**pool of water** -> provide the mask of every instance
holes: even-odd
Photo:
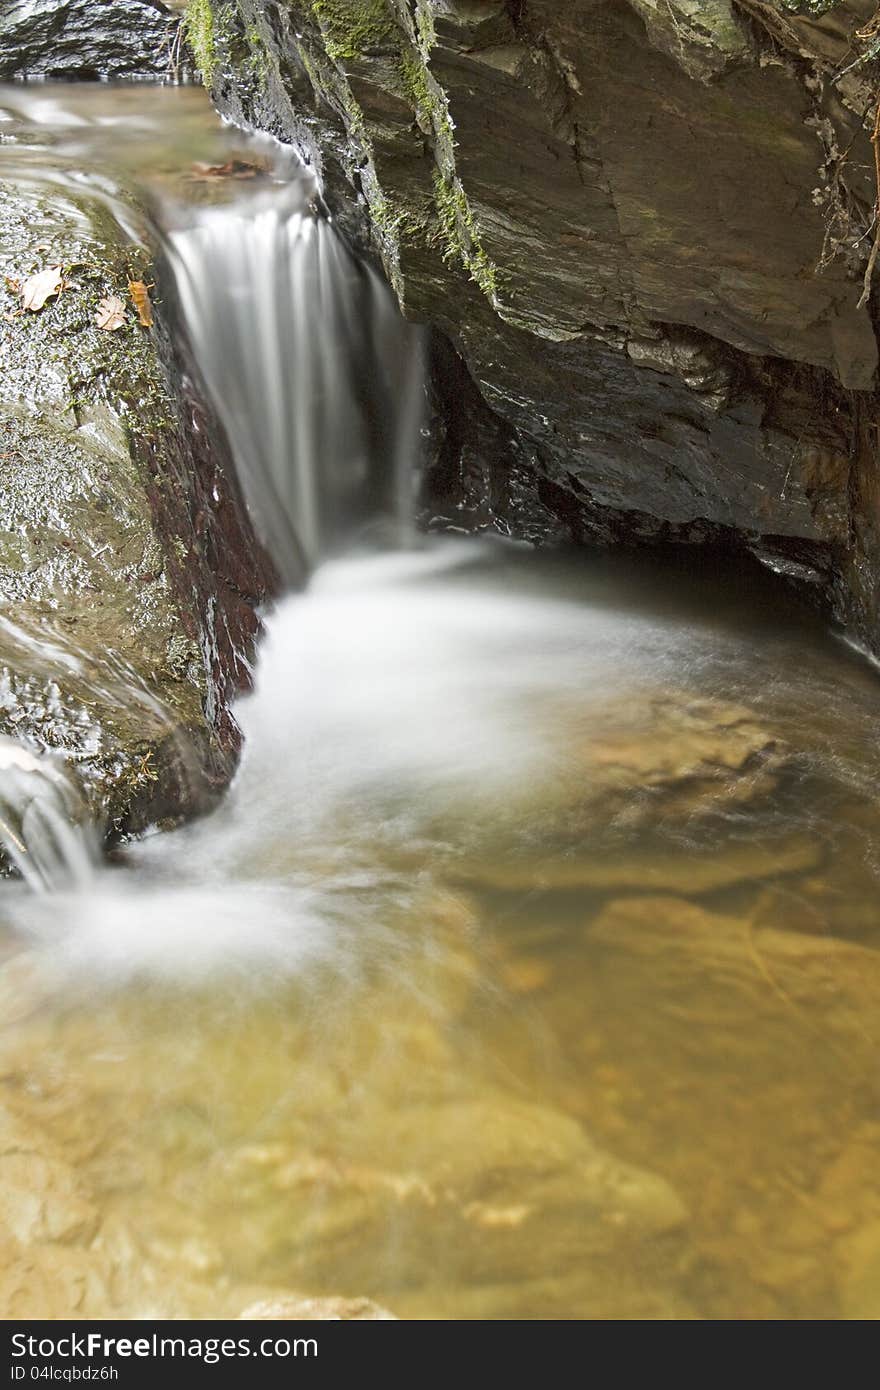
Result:
[[[0,1276],[4,1315],[216,1316],[286,1293],[370,1296],[402,1318],[873,1318],[880,1310],[877,1072],[880,985],[877,861],[880,682],[871,668],[753,575],[734,585],[579,555],[548,556],[501,544],[436,541],[414,555],[356,557],[324,566],[307,593],[285,600],[270,619],[255,693],[240,705],[247,753],[230,798],[210,820],[131,846],[89,891],[60,900],[5,887],[1,1095],[8,1143],[1,1156],[3,1217],[18,1241]]]

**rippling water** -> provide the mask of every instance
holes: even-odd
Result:
[[[411,554],[353,556],[321,566],[306,593],[286,599],[270,617],[254,693],[239,708],[247,749],[233,792],[209,820],[132,845],[83,892],[33,896],[21,885],[3,885],[0,981],[0,1221],[15,1238],[0,1261],[2,1316],[221,1316],[285,1292],[372,1297],[403,1318],[828,1318],[880,1316],[878,855],[880,685],[875,671],[752,571],[716,579],[696,556],[687,572],[578,554],[546,555],[501,542],[433,540]]]

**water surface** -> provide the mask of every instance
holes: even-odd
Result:
[[[721,587],[694,601],[676,578],[575,555],[551,557],[485,542],[432,542],[422,554],[355,558],[330,564],[271,617],[255,693],[239,709],[248,749],[229,800],[210,820],[136,845],[85,894],[61,900],[6,887],[2,1089],[11,1132],[30,1155],[23,1188],[45,1171],[44,1206],[25,1216],[6,1199],[27,1249],[6,1268],[7,1313],[70,1313],[101,1315],[235,1313],[271,1290],[372,1296],[402,1317],[823,1317],[876,1315],[878,948],[876,859],[879,685],[873,672],[795,608],[775,611]]]

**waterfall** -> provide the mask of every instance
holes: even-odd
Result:
[[[305,172],[277,191],[194,213],[194,221],[169,233],[169,250],[182,308],[199,369],[231,445],[240,483],[257,527],[287,584],[298,585],[321,559],[372,537],[397,545],[407,539],[411,523],[413,464],[423,398],[420,332],[404,320],[386,283],[352,253],[330,220],[316,211],[313,186]]]
[[[83,807],[79,793],[61,761],[49,755],[36,756],[23,744],[7,737],[0,737],[0,844],[29,887],[39,892],[85,886],[92,878],[97,861],[97,836],[83,816]]]
[[[354,255],[322,209],[311,172],[279,153],[276,161],[279,178],[270,190],[223,205],[182,210],[183,223],[167,233],[166,243],[194,359],[230,443],[241,487],[259,532],[288,588],[298,588],[324,558],[362,546],[400,547],[411,538],[414,462],[424,398],[420,331],[403,320],[390,289],[376,272]],[[92,880],[99,836],[88,828],[76,782],[59,759],[33,754],[25,744],[0,737],[0,847],[30,887],[41,891],[81,886]]]

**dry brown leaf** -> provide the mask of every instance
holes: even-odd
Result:
[[[128,290],[137,311],[140,325],[149,328],[153,323],[152,307],[149,295],[149,286],[141,280],[128,280]]]
[[[234,179],[238,180],[254,178],[265,175],[267,171],[264,165],[237,159],[231,159],[221,164],[213,164],[198,162],[193,164],[190,178],[195,181],[208,181],[216,179]]]
[[[114,331],[124,326],[125,320],[125,311],[126,307],[124,301],[113,295],[99,301],[95,315],[95,323],[101,329],[107,331]]]
[[[21,286],[22,304],[23,309],[35,312],[41,309],[49,297],[60,292],[63,282],[63,278],[60,265],[53,265],[29,277]]]

